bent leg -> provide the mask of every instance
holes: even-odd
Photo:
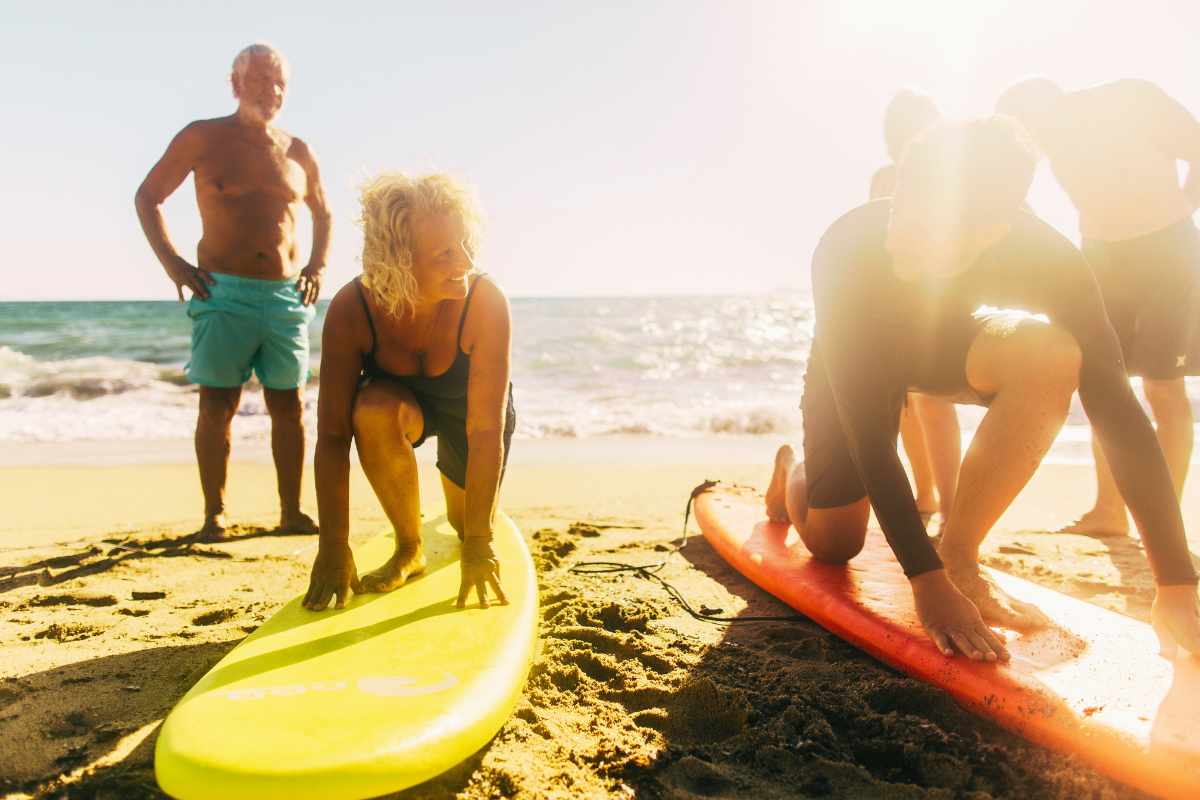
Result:
[[[1181,497],[1193,448],[1194,428],[1193,413],[1186,391],[1184,378],[1162,380],[1146,378],[1143,382],[1146,396],[1156,423],[1156,433],[1171,474],[1177,498]]]
[[[242,387],[218,387],[200,386],[198,417],[194,440],[205,507],[205,521],[199,532],[201,538],[207,540],[219,540],[225,531],[225,491],[230,450],[231,423],[240,402]]]
[[[1105,453],[1099,442],[1093,434],[1091,445],[1095,467],[1097,486],[1096,499],[1093,507],[1074,522],[1060,529],[1061,532],[1098,536],[1122,536],[1128,533],[1129,525],[1125,502],[1120,492]]]
[[[424,425],[421,409],[411,391],[400,385],[377,380],[363,387],[356,398],[353,413],[354,438],[362,467],[395,532],[396,551],[382,567],[362,577],[362,587],[365,592],[386,592],[403,585],[407,578],[424,570],[425,560],[420,537],[420,506],[417,464],[412,443],[420,440]]]
[[[966,374],[971,388],[981,395],[994,397],[962,462],[954,506],[943,532],[940,551],[948,576],[976,605],[986,621],[1017,627],[1043,624],[1046,617],[1031,606],[1012,600],[988,579],[978,568],[979,547],[988,532],[1033,474],[1065,421],[1077,382],[1082,355],[1073,337],[1062,328],[1027,318],[1017,322],[1006,320],[989,324],[974,340],[967,355]]]
[[[264,387],[264,399],[271,418],[271,441],[281,507],[280,531],[300,533],[317,533],[316,523],[300,510],[300,500],[305,450],[302,389],[279,390]]]
[[[865,497],[845,505],[832,508],[812,508],[808,506],[806,473],[803,463],[795,461],[794,450],[788,445],[783,445],[776,454],[774,474],[767,495],[768,514],[776,521],[789,521],[796,529],[811,554],[819,560],[831,563],[846,563],[861,551],[864,544],[870,509],[869,499]]]

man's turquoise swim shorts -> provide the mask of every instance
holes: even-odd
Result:
[[[264,387],[281,390],[294,389],[306,383],[309,369],[309,325],[315,314],[315,307],[303,305],[294,278],[282,280],[263,280],[211,272],[216,283],[208,286],[210,297],[206,300],[194,295],[188,305],[188,315],[193,321],[191,359],[185,370],[191,382],[204,386],[224,388],[242,386],[254,372]]]

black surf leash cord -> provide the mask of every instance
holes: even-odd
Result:
[[[570,573],[595,575],[629,573],[653,580],[660,584],[671,598],[695,619],[718,624],[776,621],[793,622],[810,622],[809,618],[799,615],[788,615],[780,616],[770,615],[730,617],[695,609],[680,592],[677,588],[657,574],[665,567],[671,556],[679,552],[688,542],[688,523],[693,502],[696,497],[717,485],[718,481],[706,480],[693,489],[685,507],[682,538],[680,543],[668,551],[661,561],[647,566],[605,561],[580,561],[568,569]]]

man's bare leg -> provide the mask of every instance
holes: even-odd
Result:
[[[916,394],[910,393],[906,404],[902,410],[900,422],[900,437],[911,468],[917,506],[923,518],[927,520],[933,514],[939,510],[939,499],[935,491],[934,472],[923,419],[916,404]]]
[[[1143,385],[1156,426],[1156,434],[1168,465],[1177,497],[1181,497],[1188,471],[1193,447],[1193,414],[1183,378],[1164,380],[1144,379]],[[1097,477],[1097,498],[1093,508],[1070,525],[1063,528],[1063,532],[1113,536],[1126,535],[1130,529],[1125,503],[1118,489],[1106,456],[1098,442],[1093,436],[1092,445]]]
[[[202,540],[215,541],[222,539],[226,529],[224,497],[231,444],[231,423],[240,402],[241,387],[213,387],[201,386],[200,391],[198,415],[194,441],[205,507],[203,527],[197,532]]]
[[[394,529],[396,543],[394,553],[384,565],[360,578],[363,592],[388,592],[404,584],[408,578],[425,570],[426,561],[421,542],[419,489],[417,463],[412,445],[421,435],[424,423],[420,408],[411,392],[407,388],[376,380],[359,391],[353,414],[354,438],[362,467]]]
[[[277,390],[264,387],[264,399],[271,418],[271,430],[272,452],[277,474],[277,481],[281,507],[280,531],[305,534],[318,533],[316,523],[300,510],[300,500],[305,450],[305,432],[303,418],[302,388],[287,390]]]
[[[1075,533],[1096,536],[1123,536],[1128,533],[1129,523],[1125,504],[1118,488],[1105,454],[1098,440],[1093,435],[1091,444],[1097,481],[1097,494],[1093,507],[1074,522],[1060,529],[1060,532]]]
[[[968,353],[966,371],[971,388],[983,395],[994,397],[962,462],[955,504],[943,532],[939,550],[949,578],[976,606],[986,622],[1014,627],[1030,627],[1046,623],[1046,618],[1037,608],[1009,597],[978,568],[979,548],[987,533],[1035,472],[1067,417],[1071,396],[1077,385],[1081,356],[1075,340],[1061,328],[1034,321],[992,326],[976,337]]]
[[[1193,448],[1194,430],[1194,418],[1183,377],[1169,380],[1143,379],[1143,385],[1156,425],[1156,433],[1171,474],[1177,498],[1181,498],[1186,480]]]
[[[937,495],[937,508],[944,524],[953,506],[956,493],[962,455],[961,448],[961,432],[954,403],[948,398],[912,393],[909,397],[917,416],[920,420]]]

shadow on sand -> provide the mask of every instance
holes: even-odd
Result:
[[[126,561],[149,558],[192,557],[223,559],[234,558],[230,553],[216,546],[265,537],[291,537],[306,535],[257,526],[232,526],[225,538],[218,542],[203,542],[196,533],[147,540],[133,537],[108,537],[101,540],[103,545],[92,545],[81,551],[39,560],[20,565],[0,566],[0,593],[30,585],[53,586],[75,579],[106,572]]]
[[[118,798],[163,797],[153,778],[153,750],[158,724],[195,681],[239,642],[235,639],[222,642],[158,647],[82,661],[0,683],[0,741],[23,743],[20,747],[3,747],[0,756],[0,792],[27,792],[39,797]],[[56,771],[59,777],[45,779]]]
[[[626,780],[647,796],[761,797],[953,797],[957,796],[1074,798],[1079,796],[1136,797],[1140,795],[1078,765],[1075,761],[1034,746],[961,709],[948,694],[884,666],[809,621],[731,623],[717,645],[706,649],[675,696],[659,700],[667,712],[660,726],[668,745],[653,762],[626,770]],[[696,536],[679,552],[684,560],[719,584],[742,606],[736,617],[791,615],[791,609],[759,588],[727,564],[702,536]]]

